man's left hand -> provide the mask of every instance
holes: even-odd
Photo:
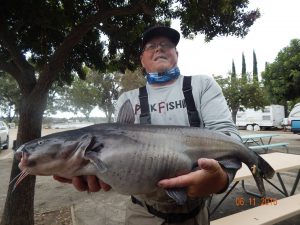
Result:
[[[192,198],[199,197],[204,197],[214,193],[218,193],[226,188],[228,184],[228,178],[227,174],[216,160],[212,159],[202,158],[198,160],[198,165],[200,169],[184,175],[179,176],[174,178],[166,179],[159,181],[158,186],[167,189],[172,188],[187,187],[187,195]]]

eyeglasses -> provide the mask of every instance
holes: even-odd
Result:
[[[164,50],[168,50],[173,48],[176,46],[172,43],[168,42],[163,42],[159,43],[147,43],[144,48],[144,51],[154,51],[159,47]]]

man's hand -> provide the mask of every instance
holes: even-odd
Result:
[[[166,179],[159,181],[158,186],[165,188],[187,187],[187,195],[192,198],[199,197],[204,197],[214,193],[218,193],[226,188],[228,184],[228,178],[227,174],[216,160],[211,159],[202,158],[198,160],[198,165],[201,170],[194,171],[188,174],[169,179]]]
[[[77,190],[80,191],[99,192],[102,188],[104,191],[108,191],[112,188],[109,185],[100,180],[95,176],[90,176],[92,175],[87,176],[83,176],[73,177],[72,179],[68,179],[54,175],[53,178],[58,181],[64,183],[72,183]]]

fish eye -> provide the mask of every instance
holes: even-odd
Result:
[[[41,145],[45,142],[43,140],[39,140],[38,143],[38,145]]]

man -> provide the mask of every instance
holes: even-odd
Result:
[[[146,87],[130,91],[121,95],[117,103],[117,110],[129,98],[135,112],[135,122],[147,124],[196,126],[220,131],[239,139],[238,131],[232,121],[230,112],[220,88],[211,76],[195,76],[188,78],[184,78],[177,67],[178,55],[176,47],[180,38],[180,34],[172,28],[161,26],[156,26],[149,29],[144,33],[142,41],[142,52],[140,58],[147,80]],[[125,225],[140,225],[177,224],[192,225],[209,224],[207,200],[211,194],[225,191],[234,177],[235,173],[241,166],[240,162],[231,161],[219,162],[213,159],[198,159],[198,165],[199,169],[185,175],[160,181],[157,185],[163,188],[186,188],[189,198],[186,204],[178,205],[164,192],[155,194],[155,196],[133,196],[127,207]],[[101,189],[107,190],[111,187],[94,177],[89,176],[86,183],[79,178],[74,178],[71,183],[79,190],[97,191]],[[67,181],[61,178],[54,177],[61,181]]]

